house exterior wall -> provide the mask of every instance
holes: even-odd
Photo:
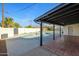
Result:
[[[63,28],[64,34],[64,40],[70,43],[72,44],[70,45],[74,44],[75,45],[79,45],[79,24],[74,24],[70,25],[64,26],[64,30]]]
[[[70,25],[64,26],[63,31],[64,31],[64,35],[70,35],[75,36],[79,36],[79,24],[72,24],[74,25]]]

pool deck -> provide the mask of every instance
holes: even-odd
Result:
[[[28,38],[25,36],[20,36],[22,37],[13,38],[5,40],[0,40],[0,55],[4,56],[2,55],[15,56],[56,56],[56,54],[54,53],[52,53],[46,49],[42,47],[39,47],[39,42],[40,44],[39,39],[39,37],[29,38]],[[44,45],[50,41],[51,41],[52,38],[53,40],[52,36],[53,35],[49,36],[45,36],[43,42]],[[49,39],[49,40],[48,41],[48,39]],[[16,52],[17,52],[17,53],[16,54]]]
[[[45,49],[42,47],[37,47],[33,49],[32,50],[27,52],[27,53],[22,54],[22,56],[58,56],[54,53],[52,53],[46,49]]]
[[[33,38],[29,38],[31,37],[27,38],[28,36],[25,35],[20,37],[14,38],[13,38],[6,40],[7,51],[9,56],[19,56],[25,53],[26,52],[27,52],[35,48],[40,46],[40,38],[38,37],[33,36],[35,37]],[[43,40],[43,44],[45,44],[50,41],[51,41],[52,37],[52,35],[47,35],[49,36],[45,35],[43,38],[46,40]],[[48,41],[48,39],[49,39],[49,40]],[[16,52],[17,52],[17,53],[16,54]]]
[[[20,55],[18,56],[58,56],[54,53],[52,53],[48,50],[42,47],[38,46],[38,47],[31,49],[31,50]],[[5,40],[0,40],[0,56],[7,56],[8,54],[7,53],[6,44]]]

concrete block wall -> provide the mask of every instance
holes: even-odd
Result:
[[[40,28],[18,28],[18,34],[22,34],[27,33],[39,32],[40,30]]]
[[[0,38],[1,40],[1,35],[6,34],[8,35],[8,38],[14,37],[14,28],[0,28]],[[40,28],[18,28],[18,35],[26,33],[30,33],[39,32],[40,30]]]
[[[0,28],[0,40],[1,38],[2,33],[3,34],[7,34],[9,38],[14,36],[14,28]]]

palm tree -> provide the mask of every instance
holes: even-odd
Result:
[[[20,24],[15,22],[14,23],[14,28],[21,28]]]
[[[0,22],[0,28],[2,26]]]
[[[12,18],[8,17],[6,17],[4,23],[5,23],[5,27],[9,27],[7,28],[12,27],[13,27],[13,23],[14,23]]]
[[[4,20],[4,26],[5,28],[9,28],[14,27],[12,28],[17,28],[21,27],[20,24],[13,21],[13,18],[9,17],[6,17]],[[0,26],[3,26],[1,24],[3,23],[1,21]]]

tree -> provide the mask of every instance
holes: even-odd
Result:
[[[20,24],[17,23],[12,20],[14,19],[10,17],[6,17],[4,20],[4,26],[5,28],[9,28],[14,27],[12,28],[17,28],[21,27]],[[0,24],[0,26],[1,26],[1,25]]]
[[[23,26],[19,26],[21,25],[15,22],[14,23],[14,28],[19,28]]]
[[[48,31],[52,31],[54,29],[50,26],[46,26],[46,27]]]
[[[32,25],[27,25],[29,26],[25,26],[25,28],[33,28]]]
[[[4,21],[5,23],[5,27],[13,27],[13,18],[9,17],[6,17]]]
[[[1,23],[0,22],[0,27],[2,27]]]
[[[6,28],[13,27],[13,18],[9,17],[6,17],[4,20],[4,27]]]

